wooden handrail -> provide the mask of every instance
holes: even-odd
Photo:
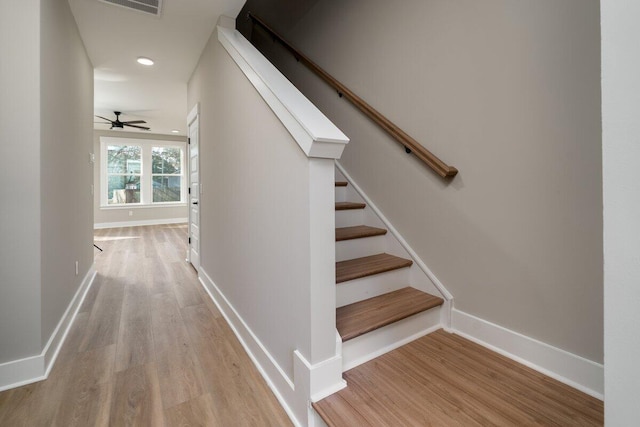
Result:
[[[412,153],[430,167],[443,178],[453,177],[459,172],[456,168],[445,163],[375,109],[337,80],[287,41],[278,33],[267,24],[263,20],[249,12],[247,17],[259,25],[293,54],[297,61],[301,62],[337,91],[340,97],[344,97],[365,114],[401,144],[403,145],[408,153]]]

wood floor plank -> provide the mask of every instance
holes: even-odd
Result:
[[[328,427],[335,427],[338,425],[331,423],[332,420],[339,419],[346,425],[353,426],[364,426],[370,423],[360,414],[358,410],[350,406],[343,396],[339,394],[335,394],[325,399],[324,405],[320,405],[317,403],[313,403],[312,406],[324,420],[329,420]],[[346,407],[350,407],[350,411],[342,411]]]
[[[454,367],[449,368],[449,364],[443,365],[441,359],[425,359],[423,353],[414,354],[407,351],[403,353],[402,363],[405,367],[402,380],[413,388],[417,389],[419,394],[436,393],[433,401],[437,403],[441,409],[451,413],[451,406],[457,411],[481,425],[530,425],[535,424],[535,418],[505,402],[503,398],[494,395],[482,389],[482,384],[471,382]],[[428,385],[425,390],[424,385]]]
[[[213,408],[222,425],[263,426],[287,426],[291,424],[275,398],[263,381],[257,381],[261,376],[238,342],[224,319],[213,319],[205,305],[185,307],[182,312],[199,359],[209,392],[212,396]],[[222,365],[230,367],[222,371],[216,367]]]
[[[79,351],[84,351],[117,343],[117,339],[124,294],[124,284],[122,280],[118,278],[113,278],[101,277],[92,285],[100,287],[94,306],[91,311],[84,336],[83,340],[80,345]]]
[[[420,291],[414,288],[407,287],[399,290],[344,306],[336,309],[336,327],[344,342],[390,324],[443,304],[443,299]]]
[[[169,408],[165,410],[165,415],[167,426],[173,426],[205,427],[223,425],[214,413],[214,403],[210,394],[205,394],[191,400]]]
[[[64,393],[65,397],[56,414],[55,425],[62,426],[77,426],[94,425],[109,426],[109,408],[111,404],[116,346],[112,345],[76,354],[71,363],[70,369],[74,374],[67,383]]]
[[[363,225],[358,226],[344,227],[336,228],[335,235],[336,233],[336,241],[342,241],[363,238],[384,235],[387,233],[387,230],[380,228]]]
[[[151,305],[147,287],[139,281],[128,284],[124,287],[123,307],[117,343],[116,364],[116,372],[125,370],[133,366],[142,365],[155,361],[151,323]]]
[[[203,394],[204,390],[201,368],[193,349],[190,338],[184,323],[174,293],[153,295],[152,304],[153,309],[152,320],[153,335],[159,376],[162,389],[162,399],[165,407],[172,406]]]
[[[315,404],[328,426],[351,426],[352,418],[362,416],[368,426],[416,425],[453,426],[490,425],[603,426],[603,406],[601,402],[574,389],[563,393],[565,386],[539,373],[462,338],[442,331],[438,331],[346,372],[347,388]]]
[[[144,280],[151,296],[158,294],[168,293],[173,292],[173,286],[168,266],[158,257],[149,258],[145,256],[141,261]]]
[[[180,308],[203,303],[203,299],[200,292],[201,285],[197,279],[187,271],[192,267],[183,261],[176,262],[172,262],[169,267],[173,281],[173,288]]]
[[[340,283],[368,276],[411,266],[414,263],[410,260],[398,257],[390,254],[383,253],[364,257],[336,262],[336,283]]]
[[[116,374],[115,383],[109,417],[116,424],[120,426],[164,426],[164,416],[159,382],[157,376],[156,367],[154,363],[145,365],[133,367]]]
[[[43,387],[39,383],[31,384],[12,390],[5,391],[0,394],[0,426],[24,427],[33,425],[37,425],[31,420],[32,414],[31,408],[34,406],[34,402],[40,402],[42,398],[42,393],[37,391]],[[52,411],[41,411],[48,414]],[[60,401],[56,401],[56,405],[60,405]],[[9,397],[2,397],[5,393]],[[54,409],[53,414],[56,414]]]
[[[459,337],[449,334],[438,334],[433,337],[433,342],[421,343],[428,348],[435,348],[440,353],[445,352],[449,358],[465,368],[469,376],[481,384],[487,384],[484,388],[489,388],[496,393],[507,393],[510,398],[518,402],[521,407],[528,410],[533,415],[539,414],[538,408],[542,406],[553,411],[555,420],[564,417],[563,423],[574,423],[578,421],[592,426],[593,419],[599,419],[601,412],[601,402],[594,398],[588,397],[574,389],[566,390],[567,386],[523,365],[518,365],[505,357],[492,352],[474,343],[466,343]],[[509,375],[499,375],[508,369]]]

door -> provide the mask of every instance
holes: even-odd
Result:
[[[199,272],[200,262],[200,199],[201,189],[200,185],[199,152],[199,117],[196,106],[193,113],[189,115],[189,128],[188,132],[189,138],[188,150],[189,166],[189,244],[188,259],[195,269]]]

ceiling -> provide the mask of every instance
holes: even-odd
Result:
[[[111,118],[115,117],[112,111],[122,111],[121,120],[145,120],[151,133],[170,134],[176,129],[179,135],[186,135],[187,97],[187,83],[212,32],[220,15],[235,17],[243,6],[245,0],[163,0],[160,17],[96,0],[68,0],[89,56],[94,66],[94,106],[95,114]],[[148,57],[155,61],[155,65],[148,67],[137,63],[136,59],[141,56]],[[95,123],[95,129],[110,129],[109,125]],[[148,132],[130,128],[133,132]]]

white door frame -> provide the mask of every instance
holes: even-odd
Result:
[[[200,152],[199,135],[199,103],[197,103],[187,116],[187,134],[189,139],[191,136],[191,128],[194,123],[197,127],[195,144],[197,151],[197,157],[195,167],[192,163],[192,146],[189,142],[187,146],[188,182],[189,191],[188,198],[188,207],[189,211],[188,220],[188,236],[189,242],[187,250],[187,261],[191,263],[199,272],[201,255],[200,234],[200,219],[201,215],[200,208],[200,198],[202,191],[200,180],[200,167],[199,156]],[[194,175],[197,176],[196,185],[192,185]]]

